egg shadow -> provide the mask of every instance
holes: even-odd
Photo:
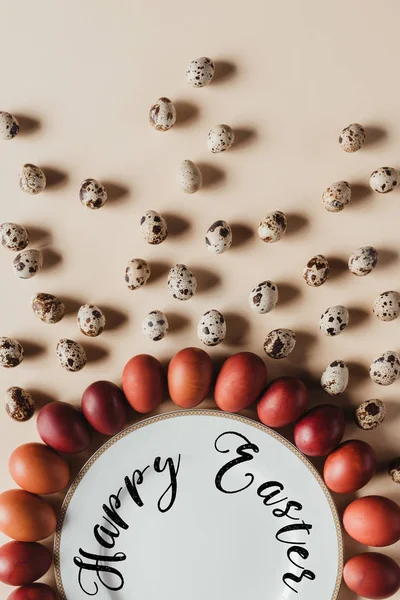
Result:
[[[194,122],[199,119],[200,111],[198,106],[190,102],[181,100],[176,102],[174,102],[175,107],[177,116],[176,123],[174,127],[178,127],[187,125]]]
[[[168,229],[168,237],[179,237],[183,235],[189,231],[191,227],[190,222],[186,219],[176,214],[166,212],[168,213],[162,213],[167,223]]]
[[[231,79],[236,75],[237,71],[237,67],[232,61],[224,60],[214,60],[215,69],[215,73],[212,81],[212,85],[222,83],[227,81]]]
[[[386,267],[392,265],[397,260],[399,255],[398,252],[392,249],[380,249],[378,252],[378,267]]]
[[[348,309],[349,313],[349,327],[358,327],[364,324],[370,318],[371,314],[367,310],[357,307],[351,307],[351,305]]]
[[[221,283],[221,279],[219,275],[208,269],[201,267],[194,267],[193,272],[196,278],[197,284],[197,288],[199,292],[204,292],[216,289]]]
[[[281,283],[277,282],[278,292],[278,300],[277,307],[284,307],[289,304],[293,303],[296,300],[301,296],[301,289],[298,287],[291,284],[285,283]]]
[[[15,116],[17,119],[20,126],[19,136],[26,136],[31,135],[39,131],[41,127],[41,123],[39,119],[35,117],[17,113]]]
[[[250,328],[250,324],[247,318],[237,312],[228,311],[224,312],[224,316],[226,323],[226,336],[224,342],[229,345],[234,346],[241,346],[247,343],[247,338]]]
[[[178,333],[182,331],[187,328],[190,324],[190,319],[185,315],[181,313],[173,312],[168,311],[166,315],[168,321],[170,334]]]
[[[235,127],[234,130],[235,138],[234,143],[229,151],[233,151],[246,148],[257,139],[257,129],[250,127]]]
[[[285,237],[291,236],[303,231],[308,228],[309,224],[309,219],[305,215],[298,213],[294,213],[288,212],[290,213],[286,213],[287,223],[287,229],[285,235]]]
[[[238,247],[242,247],[251,240],[254,236],[254,232],[252,228],[247,225],[239,223],[231,223],[232,239],[232,248]]]
[[[28,386],[27,390],[32,396],[35,402],[36,411],[38,411],[44,406],[57,400],[53,395],[47,393],[40,389],[33,387]]]
[[[67,184],[68,180],[68,176],[66,172],[59,169],[46,165],[41,167],[45,174],[46,178],[46,189],[49,188],[54,189],[58,189],[62,187]]]
[[[82,344],[85,350],[87,355],[88,363],[96,363],[101,361],[105,359],[109,356],[109,350],[104,347],[98,344],[89,343],[84,341]]]
[[[32,246],[43,245],[47,245],[52,243],[52,235],[50,231],[42,227],[32,225],[25,225],[26,228],[29,234],[29,242]]]
[[[106,189],[107,193],[107,204],[111,203],[112,204],[123,204],[127,202],[130,191],[128,187],[114,181],[106,180],[102,182]]]
[[[73,314],[77,315],[79,309],[85,302],[72,297],[66,296],[60,296],[60,301],[61,299],[65,307],[65,316],[68,316]]]
[[[203,180],[203,188],[208,189],[206,188],[217,187],[225,181],[226,177],[225,171],[224,171],[219,167],[214,166],[208,163],[201,162],[197,164],[202,174]]]
[[[113,331],[120,328],[123,325],[127,323],[128,319],[128,315],[119,310],[106,305],[104,307],[102,304],[102,310],[106,318],[106,331]]]
[[[310,354],[310,352],[317,339],[316,335],[311,333],[308,331],[299,331],[295,330],[296,340],[296,344],[292,354],[290,356],[294,355],[299,363],[298,367],[302,368],[306,365]]]
[[[62,258],[61,254],[57,251],[53,249],[49,248],[42,249],[43,257],[43,270],[46,271],[58,266],[62,263]]]
[[[348,390],[351,390],[353,387],[356,388],[364,383],[369,380],[369,371],[367,367],[361,363],[357,361],[346,361],[347,366],[349,370],[349,377]]]
[[[351,184],[351,199],[349,207],[356,206],[360,204],[364,204],[367,200],[372,198],[373,192],[369,185],[362,182],[355,182]],[[344,210],[346,210],[346,206]]]
[[[150,261],[151,274],[147,285],[155,282],[163,278],[167,278],[167,275],[170,269],[170,265],[163,261]]]
[[[329,265],[329,275],[328,280],[336,280],[343,276],[348,270],[348,266],[347,262],[340,258],[336,257],[327,257]]]
[[[364,127],[366,132],[365,144],[364,146],[368,148],[377,145],[381,142],[385,141],[388,137],[388,133],[386,129],[381,126],[375,125],[368,125]]]
[[[42,344],[21,338],[18,338],[18,340],[22,346],[24,350],[24,359],[29,359],[36,358],[43,355],[46,351],[46,347]]]

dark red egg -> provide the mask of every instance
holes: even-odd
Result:
[[[324,456],[330,453],[340,442],[343,436],[345,428],[345,420],[343,412],[340,408],[334,405],[326,404],[311,409],[300,418],[294,429],[294,440],[297,447],[305,454],[311,456]]]
[[[257,411],[259,419],[263,424],[273,428],[277,428],[285,426],[294,422],[301,416],[306,409],[309,401],[307,389],[304,383],[299,379],[292,377],[280,377],[272,382],[262,396],[257,405]]]
[[[40,410],[37,420],[37,429],[39,434],[43,441],[57,451],[63,453],[78,453],[84,450],[89,446],[90,440],[90,434],[88,425],[82,413],[71,405],[64,402],[53,402],[46,405]]]
[[[328,456],[325,462],[323,474],[326,485],[333,491],[339,493],[349,493],[354,492],[360,489],[370,481],[376,470],[376,456],[374,451],[370,445],[360,440],[348,440],[342,444]]]
[[[343,571],[343,577],[346,584],[354,593],[365,598],[376,600],[388,598],[397,592],[400,588],[400,568],[396,562],[384,554],[373,552],[358,555],[351,558],[346,564]]]
[[[32,583],[43,576],[51,566],[52,560],[51,554],[47,548],[40,544],[35,542],[28,542],[12,541],[3,545],[0,549],[0,581],[6,584],[14,586],[20,586]]]
[[[45,584],[39,583],[34,583],[36,584],[27,585],[19,588],[15,590],[9,595],[7,600],[56,600],[56,594],[52,588]]]
[[[125,427],[128,416],[128,404],[124,395],[120,388],[112,382],[106,381],[97,381],[87,387],[82,396],[82,403],[81,405],[83,414],[92,427],[97,431],[105,435],[113,435],[119,432]]]

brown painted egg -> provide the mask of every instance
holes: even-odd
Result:
[[[258,417],[262,423],[270,427],[277,428],[290,424],[297,420],[306,409],[309,401],[307,389],[302,381],[293,377],[279,377],[270,384],[258,403],[257,408]]]
[[[50,494],[55,493],[63,489],[68,485],[70,474],[68,463],[52,449],[45,445],[40,443],[28,443],[20,446],[14,450],[9,459],[9,471],[15,483],[25,490],[35,494]]]
[[[163,397],[164,389],[164,375],[161,365],[157,359],[152,356],[145,354],[141,354],[132,358],[125,366],[122,376],[122,387],[125,395],[132,408],[140,413],[150,412],[156,409],[159,405]]]
[[[376,470],[376,456],[374,451],[370,445],[360,440],[349,440],[339,445],[327,458],[324,467],[323,475],[326,485],[333,491],[339,493],[349,493],[354,492],[360,489],[370,481]]]
[[[400,508],[398,504],[385,497],[375,495],[373,496],[366,496],[355,500],[348,505],[343,515],[343,525],[348,534],[357,541],[365,545],[377,547],[386,546],[396,543],[400,538]]]
[[[19,489],[14,489],[3,492],[0,496],[0,531],[9,537],[18,541],[31,542],[45,539],[54,533],[56,526],[57,519],[54,510],[50,504],[38,496]]]
[[[267,370],[265,364],[259,356],[251,352],[240,352],[228,358],[224,363],[217,378],[214,393],[216,403],[221,410],[231,412],[238,412],[248,407],[256,401],[260,395],[265,385],[267,376]]]
[[[177,353],[172,359],[168,368],[168,383],[169,393],[171,398],[175,404],[183,408],[193,408],[202,402],[207,396],[210,390],[212,380],[213,368],[211,359],[205,351],[197,348],[185,348]]]
[[[365,598],[374,599],[383,599],[388,598],[397,592],[400,587],[400,568],[394,560],[384,554],[373,552],[358,555],[351,558],[346,564],[343,571],[343,577],[346,584],[354,593]]]

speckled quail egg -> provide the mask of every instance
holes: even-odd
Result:
[[[12,251],[20,251],[26,248],[29,243],[29,235],[27,231],[23,226],[11,222],[7,222],[0,225],[0,239],[3,246],[8,249]]]
[[[278,241],[282,238],[286,231],[287,227],[287,219],[285,215],[280,211],[275,211],[268,214],[265,218],[260,221],[258,228],[258,234],[261,240],[268,243],[273,243]]]
[[[339,137],[339,143],[341,147],[345,152],[352,153],[358,151],[364,145],[366,136],[365,130],[363,126],[357,123],[353,123],[342,130],[342,131]]]
[[[200,58],[193,60],[189,65],[186,71],[186,81],[193,87],[202,87],[208,84],[212,80],[214,76],[215,68],[214,64],[210,58],[204,57],[200,57]]]
[[[167,334],[169,330],[169,326],[167,318],[164,313],[158,310],[153,310],[147,314],[143,321],[142,328],[143,334],[147,337],[154,341],[158,341],[164,338]]]
[[[206,246],[209,251],[215,254],[221,254],[230,248],[232,243],[232,231],[230,227],[227,222],[222,220],[218,220],[211,225],[207,231],[205,241]]]
[[[60,363],[63,368],[69,371],[74,372],[80,371],[86,364],[87,360],[86,352],[80,343],[64,338],[57,343],[56,352]]]
[[[97,337],[103,332],[106,326],[106,318],[100,308],[92,304],[83,304],[78,311],[77,319],[78,327],[83,334],[90,337]]]
[[[0,139],[5,140],[10,140],[14,138],[18,134],[20,129],[18,121],[14,116],[9,113],[4,111],[0,111]]]
[[[18,277],[22,279],[28,279],[34,276],[42,269],[43,265],[43,256],[41,251],[34,249],[26,249],[21,252],[14,258],[13,263],[13,268]]]
[[[212,309],[203,314],[199,322],[197,329],[198,339],[207,346],[215,346],[221,343],[224,339],[226,335],[226,322],[222,314],[218,310]]]
[[[23,165],[19,178],[19,183],[21,190],[32,195],[38,194],[44,190],[46,186],[46,178],[44,172],[38,167],[32,164],[27,163]]]
[[[65,307],[62,301],[54,295],[46,293],[37,293],[32,297],[31,302],[32,309],[35,315],[42,321],[47,324],[55,324],[62,320],[65,314]]]
[[[337,395],[343,393],[347,387],[349,378],[349,371],[345,362],[341,360],[335,360],[326,368],[321,377],[321,385],[325,392],[326,392],[330,395]]]
[[[345,181],[338,181],[330,185],[324,192],[322,196],[322,201],[326,209],[330,212],[339,212],[343,210],[346,205],[350,202],[351,198],[351,187],[349,183]]]
[[[386,414],[386,407],[382,401],[378,399],[371,399],[363,402],[358,406],[355,412],[355,419],[358,426],[364,430],[371,430],[376,428],[384,421]]]
[[[400,180],[400,176],[399,172],[395,169],[391,167],[382,167],[374,171],[373,171],[370,177],[370,187],[375,191],[379,193],[388,193],[394,190],[394,188],[398,185]]]
[[[308,261],[303,271],[303,278],[308,285],[312,287],[318,287],[322,285],[327,279],[329,275],[330,271],[329,263],[325,256],[321,255],[315,255]]]
[[[253,311],[259,314],[265,314],[271,311],[276,305],[278,301],[278,288],[276,283],[269,280],[267,280],[260,283],[252,289],[249,295],[249,305]]]
[[[225,151],[229,149],[233,144],[235,139],[235,135],[233,129],[228,125],[224,124],[220,124],[213,127],[209,132],[207,138],[207,145],[209,150],[213,153],[220,153]]]
[[[400,294],[396,291],[386,291],[378,296],[375,300],[373,304],[373,312],[380,320],[385,321],[392,321],[399,317],[400,311]]]
[[[30,393],[17,386],[12,386],[6,390],[4,401],[7,414],[13,419],[20,422],[28,421],[34,415],[35,409],[35,401]]]
[[[197,192],[201,188],[203,181],[202,175],[200,169],[195,163],[190,160],[185,160],[181,162],[178,172],[177,178],[179,185],[184,193],[191,194]]]
[[[16,340],[11,338],[5,337],[0,337],[0,365],[6,368],[10,368],[18,366],[22,362],[24,355],[24,351],[22,345]]]
[[[144,286],[147,282],[151,274],[151,269],[149,264],[145,260],[137,258],[134,258],[128,262],[127,266],[125,270],[125,280],[129,289],[134,290]]]
[[[172,128],[176,121],[176,110],[174,105],[168,97],[162,97],[157,100],[155,104],[151,106],[149,113],[149,120],[151,125],[157,130],[162,131],[166,131]]]
[[[350,257],[348,263],[348,267],[351,273],[357,276],[364,276],[368,274],[376,267],[378,260],[378,252],[374,247],[370,246],[365,246],[357,249]]]
[[[296,342],[296,335],[291,329],[275,329],[268,333],[265,339],[263,348],[265,353],[271,358],[278,359],[282,359],[288,356],[294,349]]]
[[[100,182],[94,179],[89,178],[82,182],[79,195],[81,203],[88,208],[95,210],[100,208],[106,203],[107,199],[107,192],[105,186]]]
[[[395,457],[390,463],[388,467],[388,473],[394,483],[400,484],[400,457]]]
[[[163,242],[168,237],[168,232],[166,220],[157,212],[153,210],[149,210],[141,217],[140,224],[142,234],[146,242],[152,245],[157,245]]]
[[[170,269],[168,276],[168,288],[169,292],[175,299],[182,300],[187,300],[193,297],[197,288],[197,281],[192,271],[184,264],[178,264]]]
[[[371,379],[378,384],[385,386],[390,385],[396,381],[400,374],[400,360],[398,355],[396,352],[389,350],[384,353],[372,362],[369,372]]]
[[[325,335],[330,336],[334,336],[338,335],[347,327],[349,320],[349,312],[345,307],[340,305],[336,305],[329,308],[322,314],[320,320],[319,324],[319,328]]]

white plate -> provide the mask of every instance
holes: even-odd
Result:
[[[55,540],[55,561],[57,582],[61,597],[70,600],[88,600],[92,595],[97,600],[326,600],[337,598],[342,572],[342,543],[340,526],[334,504],[328,491],[316,470],[296,448],[272,430],[246,418],[219,412],[194,410],[165,414],[135,424],[110,440],[89,460],[72,485],[64,502]]]

